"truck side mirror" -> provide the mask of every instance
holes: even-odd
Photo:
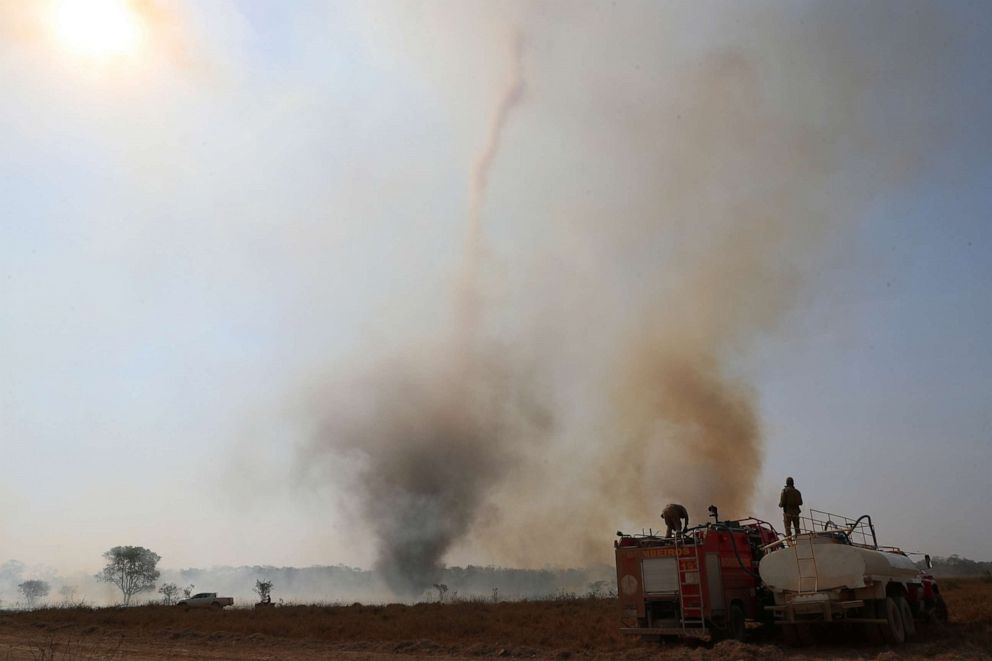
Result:
[[[931,557],[929,554],[925,554],[925,565],[927,569],[932,569],[933,566]]]

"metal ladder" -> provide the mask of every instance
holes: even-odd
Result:
[[[808,594],[818,592],[818,573],[813,540],[816,533],[809,533],[801,539],[798,532],[793,538],[793,550],[796,558],[798,579],[798,594]]]
[[[700,567],[700,541],[693,536],[694,542],[694,556],[689,558],[683,558],[681,551],[684,546],[683,539],[680,534],[676,532],[675,545],[678,572],[680,616],[683,633],[687,635],[706,634],[706,627],[701,580],[702,573]],[[697,576],[695,584],[686,583],[686,574],[690,572],[695,572]],[[691,617],[688,611],[694,611]]]

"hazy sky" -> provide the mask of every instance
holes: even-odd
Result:
[[[507,124],[484,203],[486,294],[492,336],[536,371],[560,422],[548,452],[560,490],[547,493],[547,529],[583,521],[583,478],[600,451],[595,432],[604,356],[643,318],[693,306],[672,292],[707,259],[719,264],[785,233],[788,256],[760,277],[795,279],[774,315],[720,341],[721,358],[756,398],[764,452],[751,512],[778,523],[777,497],[786,475],[793,475],[811,507],[874,517],[882,541],[915,550],[992,560],[992,536],[983,525],[992,493],[992,48],[992,15],[984,2],[810,3],[172,2],[0,0],[0,528],[0,557],[94,572],[105,549],[121,543],[149,546],[171,567],[225,564],[372,564],[373,545],[344,481],[315,480],[299,465],[319,385],[444,334],[466,229],[470,177],[512,67],[513,39],[522,38],[526,92]],[[450,562],[557,564],[570,556],[517,554],[469,535],[449,556]],[[615,529],[657,525],[619,504],[615,522],[596,530],[609,563]],[[733,216],[739,199],[767,199],[772,225],[753,226]],[[710,269],[724,284],[764,288],[752,274]],[[655,509],[680,498],[660,471]],[[737,244],[709,252],[712,229]],[[673,326],[689,337],[697,330],[689,313]],[[790,187],[788,207],[776,207],[779,184]],[[698,479],[684,464],[678,484]],[[708,93],[713,61],[721,82]]]

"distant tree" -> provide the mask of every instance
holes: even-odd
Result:
[[[437,590],[438,594],[438,601],[443,604],[445,596],[449,589],[447,585],[442,583],[434,584],[433,587]]]
[[[182,588],[183,596],[187,599],[191,597],[195,588],[195,584],[190,584]]]
[[[594,598],[601,598],[608,587],[607,580],[598,580],[588,584],[588,596]]]
[[[159,555],[146,548],[138,546],[116,546],[102,555],[108,561],[101,574],[96,575],[98,579],[115,585],[121,590],[123,598],[123,606],[129,606],[133,596],[141,592],[153,590],[160,573],[156,568],[157,563],[161,559]]]
[[[992,562],[986,561],[976,561],[956,555],[952,555],[948,557],[932,557],[932,573],[938,577],[961,576],[981,576],[992,573]],[[927,568],[922,561],[916,564],[922,569]]]
[[[75,586],[67,585],[63,585],[59,588],[59,592],[63,605],[70,605],[75,600],[76,588]]]
[[[163,595],[163,600],[165,605],[172,605],[179,593],[179,587],[174,583],[166,583],[159,587],[158,592]]]
[[[47,596],[50,590],[49,584],[45,581],[41,580],[29,580],[23,582],[18,585],[18,589],[24,597],[27,603],[29,608],[34,608],[38,600]]]
[[[253,589],[259,596],[261,602],[267,603],[271,603],[271,591],[273,587],[272,581],[265,581],[258,579]]]

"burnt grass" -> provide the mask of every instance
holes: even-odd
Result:
[[[166,643],[181,641],[242,645],[305,641],[336,649],[439,656],[502,656],[560,658],[599,656],[623,658],[840,658],[992,658],[992,580],[987,578],[942,580],[951,619],[949,625],[930,625],[912,642],[897,648],[869,647],[855,634],[845,634],[840,627],[832,628],[813,648],[788,649],[769,627],[752,630],[748,644],[727,641],[707,644],[675,641],[647,642],[620,636],[618,604],[612,599],[586,598],[491,603],[476,601],[406,605],[285,605],[262,610],[188,611],[166,606],[143,606],[127,608],[51,608],[32,611],[0,613],[0,635],[9,640],[24,635],[79,639],[116,637]]]

